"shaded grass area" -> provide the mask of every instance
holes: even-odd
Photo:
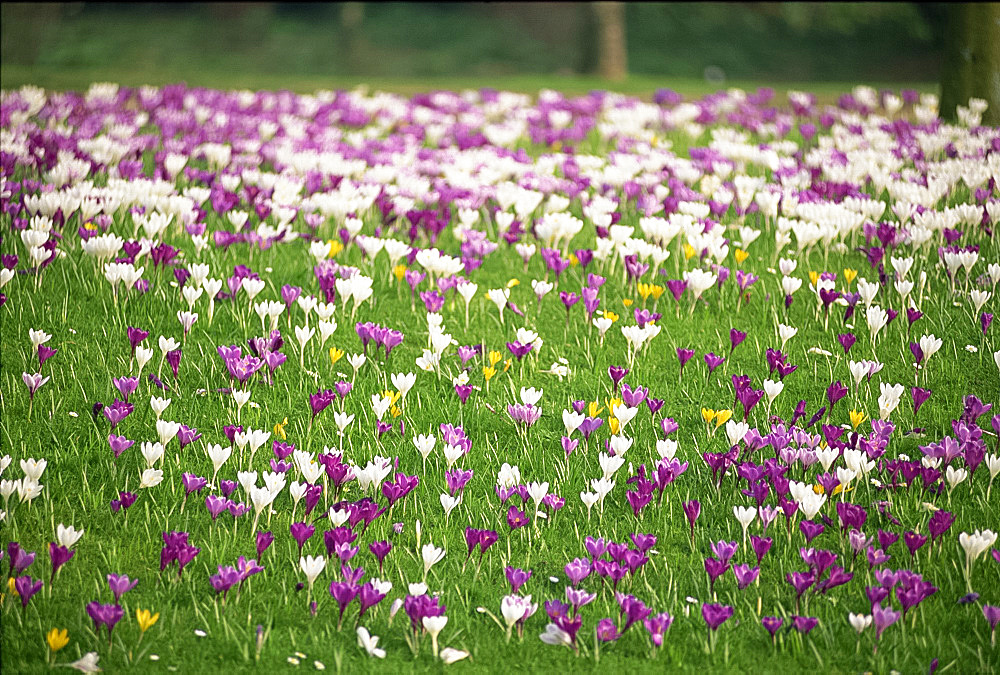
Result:
[[[670,88],[688,97],[699,97],[725,88],[737,87],[749,92],[765,85],[774,88],[782,104],[788,91],[814,92],[821,103],[831,103],[858,83],[828,82],[799,82],[777,83],[752,80],[741,80],[713,83],[702,79],[632,75],[623,82],[609,82],[596,77],[581,76],[529,75],[490,77],[465,76],[416,78],[369,78],[342,76],[274,75],[246,72],[229,72],[211,69],[173,70],[152,67],[148,69],[120,67],[92,68],[74,68],[10,65],[0,65],[0,80],[4,89],[14,89],[30,84],[52,90],[85,91],[92,82],[111,81],[125,86],[162,85],[179,82],[194,86],[225,89],[288,90],[298,93],[310,93],[325,89],[352,89],[359,86],[406,95],[436,90],[456,90],[489,88],[533,94],[547,88],[555,89],[569,95],[580,95],[595,90],[609,90],[649,100],[658,89]],[[939,92],[939,84],[928,82],[902,82],[888,83],[870,82],[870,86],[898,91],[904,88],[912,88],[922,92]]]

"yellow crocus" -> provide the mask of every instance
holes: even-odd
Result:
[[[331,365],[335,365],[344,355],[344,351],[335,347],[331,347],[329,351],[330,361],[331,359]]]
[[[623,304],[626,308],[631,307],[634,301],[631,298],[627,298],[622,300]]]
[[[490,381],[490,380],[497,372],[495,368],[491,366],[487,366],[482,369],[486,383]]]
[[[608,419],[609,427],[610,431],[612,435],[616,435],[620,432],[621,425],[620,421],[616,418],[610,415]]]
[[[514,288],[514,287],[519,285],[520,283],[519,279],[515,278],[512,278],[507,282],[506,287],[508,289]]]
[[[741,249],[737,249],[734,254],[734,257],[738,265],[742,264],[747,258],[749,254],[745,250]]]
[[[706,424],[711,424],[716,415],[716,413],[713,409],[703,408],[701,410],[701,414]]]
[[[853,429],[857,429],[858,426],[864,422],[865,418],[865,414],[861,411],[851,410],[849,414],[851,423]]]
[[[813,489],[816,494],[824,494],[825,490],[821,484],[813,484]],[[831,496],[834,496],[844,491],[843,486],[838,484],[833,490]]]
[[[391,404],[395,404],[400,397],[400,393],[397,391],[390,390],[386,390],[382,392],[382,399],[389,399]]]
[[[511,366],[513,362],[513,360],[511,359],[507,359],[504,363],[504,367],[503,372],[507,372]]]
[[[490,366],[495,366],[502,359],[502,355],[500,351],[491,350],[488,355],[488,359]]]
[[[401,281],[405,278],[405,274],[407,270],[407,266],[401,263],[396,265],[393,269],[393,273],[397,281]]]
[[[46,634],[46,640],[50,650],[54,653],[59,651],[69,643],[68,630],[66,629],[58,630],[60,629],[53,628]]]
[[[856,269],[845,268],[843,271],[844,277],[848,286],[850,286],[856,277],[858,273]]]
[[[695,256],[696,252],[694,248],[690,243],[684,243],[683,250],[686,261],[687,260]]]
[[[390,409],[390,413],[393,418],[397,418],[402,414],[401,411],[397,405],[393,404]]]
[[[288,419],[289,418],[285,417],[282,422],[275,424],[273,429],[275,437],[279,436],[283,440],[287,440],[285,429],[285,427],[288,423]]]
[[[720,410],[716,412],[716,428],[720,427],[728,421],[732,416],[732,410],[728,409],[724,410]]]
[[[614,407],[622,405],[622,399],[617,397],[612,398],[605,399],[605,404],[609,412],[613,414]]]
[[[597,401],[588,403],[588,416],[592,418],[598,417],[603,410],[603,406],[602,408]]]
[[[665,287],[661,285],[650,285],[651,294],[654,300],[658,300],[665,291]]]
[[[85,230],[91,231],[95,231],[98,229],[96,225],[92,222],[88,222],[83,226]]]
[[[16,589],[15,584],[15,580],[12,576],[8,580],[8,584],[9,593],[15,597],[19,597],[19,594]]]
[[[570,266],[575,267],[579,265],[579,260],[575,254],[570,252],[569,256]]]
[[[604,317],[612,321],[612,322],[616,322],[620,318],[618,314],[608,310],[605,310],[603,313]]]
[[[819,272],[815,271],[809,271],[808,274],[811,286],[816,286],[817,282],[819,278]]]
[[[648,299],[652,292],[649,284],[640,283],[637,285],[637,289],[644,302]]]
[[[338,240],[329,240],[329,245],[330,247],[328,255],[329,258],[333,258],[340,252],[344,249],[344,245]]]
[[[150,610],[146,610],[136,609],[136,617],[141,631],[144,633],[156,623],[160,617],[160,613],[152,614]]]

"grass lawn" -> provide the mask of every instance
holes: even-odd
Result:
[[[727,81],[720,84],[698,79],[632,75],[625,82],[608,82],[595,77],[562,75],[533,75],[490,77],[401,78],[395,79],[259,74],[191,70],[179,71],[148,69],[132,69],[120,67],[78,69],[39,66],[1,65],[0,74],[4,89],[16,89],[28,83],[53,90],[85,90],[92,82],[111,81],[125,86],[162,85],[184,82],[191,86],[223,89],[284,90],[305,94],[325,89],[351,89],[365,85],[370,91],[384,91],[406,95],[437,90],[459,91],[486,87],[535,95],[542,89],[554,89],[569,95],[583,95],[593,90],[615,91],[649,100],[657,89],[670,88],[687,97],[699,97],[725,88],[736,87],[751,92],[762,86],[774,87],[779,101],[784,101],[786,91],[804,91],[816,94],[820,103],[833,104],[839,96],[860,83],[828,82],[767,83],[759,81]],[[880,90],[911,88],[921,92],[938,93],[939,83],[872,83],[866,83]]]
[[[850,411],[865,414],[855,431],[869,437],[879,416],[880,382],[904,386],[884,460],[922,457],[921,448],[950,434],[969,394],[994,407],[979,420],[987,453],[999,452],[990,419],[998,410],[997,326],[983,333],[967,292],[1000,256],[1000,245],[979,226],[964,226],[958,245],[980,247],[971,279],[960,271],[954,288],[938,258],[941,235],[917,250],[903,244],[889,256],[913,256],[909,279],[928,278],[912,292],[924,315],[911,326],[891,280],[881,287],[873,304],[901,311],[872,341],[861,301],[850,320],[836,303],[826,318],[809,282],[812,273],[832,272],[838,292],[856,291],[863,276],[877,283],[860,230],[844,236],[843,247],[784,248],[803,284],[786,309],[772,219],[729,209],[716,218],[732,245],[722,264],[760,276],[742,293],[732,277],[694,302],[687,290],[678,303],[662,285],[708,263],[685,254],[683,233],[669,245],[670,258],[640,279],[661,289],[639,291],[614,255],[585,267],[576,261],[557,277],[537,253],[527,262],[499,236],[495,216],[484,205],[477,225],[500,246],[466,276],[479,287],[468,309],[455,290],[444,292],[443,330],[454,338],[434,373],[416,367],[431,336],[423,301],[393,272],[385,251],[369,260],[354,241],[332,258],[373,279],[373,295],[355,313],[336,302],[336,329],[324,345],[317,331],[302,351],[294,333],[308,318],[296,303],[277,318],[286,357],[270,385],[261,373],[249,381],[250,401],[239,411],[228,389],[233,386],[218,348],[267,334],[244,291],[216,302],[211,322],[206,294],[193,302],[199,318],[185,337],[177,314],[189,308],[171,270],[142,257],[149,291],[112,291],[101,270],[79,247],[79,212],[61,229],[60,256],[40,274],[20,273],[2,289],[7,299],[0,309],[0,452],[14,458],[2,477],[21,478],[20,459],[46,457],[42,495],[28,503],[5,499],[2,538],[38,555],[25,573],[45,584],[24,609],[8,588],[2,603],[2,659],[8,672],[42,672],[50,658],[44,637],[51,628],[68,628],[70,643],[50,660],[61,665],[96,650],[105,671],[221,672],[236,669],[337,671],[440,672],[426,634],[414,655],[406,610],[391,616],[390,605],[422,579],[447,609],[439,646],[468,651],[470,657],[446,668],[464,671],[649,672],[672,668],[718,672],[922,672],[937,658],[940,672],[992,672],[998,663],[981,605],[1000,603],[1000,563],[987,551],[966,581],[959,533],[999,527],[1000,497],[992,497],[986,464],[952,490],[924,490],[920,479],[903,488],[884,463],[827,502],[814,522],[831,521],[809,545],[798,527],[803,515],[750,524],[749,534],[774,539],[756,581],[741,591],[728,571],[711,588],[704,566],[716,541],[737,542],[733,564],[758,564],[733,507],[755,505],[733,466],[718,485],[702,454],[728,451],[727,425],[705,424],[703,410],[728,410],[740,421],[732,377],[746,374],[757,389],[770,377],[765,351],[779,348],[778,323],[799,329],[782,349],[796,368],[772,404],[764,397],[746,419],[766,437],[772,414],[788,421],[800,400],[807,405],[801,427],[823,406],[829,410],[807,433],[852,435]],[[328,588],[342,576],[333,559],[308,591],[291,525],[307,521],[317,528],[300,555],[331,557],[324,545],[329,491],[307,519],[286,487],[260,516],[258,530],[273,532],[274,543],[258,556],[251,497],[239,486],[231,497],[252,507],[247,515],[210,517],[204,500],[243,470],[271,471],[277,435],[312,455],[343,446],[344,461],[362,467],[378,455],[399,461],[385,480],[418,477],[414,491],[390,506],[383,490],[346,483],[340,499],[372,498],[389,509],[366,528],[356,526],[352,566],[393,584],[387,597],[357,622],[357,600],[342,617]],[[620,612],[611,584],[593,573],[579,585],[597,596],[581,610],[580,653],[539,640],[549,621],[543,602],[566,599],[567,562],[587,557],[587,536],[633,545],[634,532],[656,535],[646,563],[622,579],[617,589],[674,618],[660,648],[654,649],[641,622],[616,641],[598,644],[594,626],[606,616],[618,624]],[[245,243],[197,251],[191,236],[174,221],[160,237],[179,251],[173,270],[204,262],[223,284],[243,264],[266,283],[254,301],[281,301],[283,285],[323,299],[308,242],[301,238],[262,250]],[[912,569],[938,589],[876,640],[874,626],[858,637],[847,613],[872,613],[866,589],[883,583],[840,527],[835,502],[844,500],[867,510],[863,531],[879,549],[879,530],[899,536],[881,569]],[[608,368],[630,364],[624,333],[640,307],[662,314],[659,333],[636,357],[623,381],[664,402],[655,415],[643,403],[621,433],[633,440],[604,504],[587,510],[580,497],[602,473],[601,456],[612,425],[606,401],[617,394]],[[45,72],[4,66],[2,86],[85,90],[91,81],[282,89],[298,92],[353,87],[358,82],[119,71]],[[641,465],[655,472],[663,417],[676,420],[677,456],[688,468],[636,515],[626,494]],[[484,87],[530,92],[552,87],[573,94],[606,87],[595,80],[528,77],[494,81],[368,82],[369,88],[403,92]],[[508,508],[535,505],[515,495],[503,504],[494,489],[503,463],[519,466],[522,485],[541,481],[566,504],[512,531]],[[142,444],[158,438],[152,395],[171,399],[161,418],[185,424],[202,435],[182,450],[170,439],[161,463],[162,484],[141,489]],[[127,327],[144,329],[154,353],[129,400],[135,410],[113,430],[93,406],[122,397],[111,379],[136,374]],[[853,580],[822,594],[808,589],[799,600],[785,576],[808,569],[801,552],[807,547],[831,551]],[[497,627],[507,565],[533,571],[523,590],[539,606],[519,638]],[[558,293],[582,291],[590,273],[603,275],[600,308],[620,315],[602,341],[578,302],[567,311]],[[105,576],[124,573],[140,583],[120,599],[124,617],[109,636],[84,611],[89,601],[112,602]],[[208,444],[231,445],[223,428],[237,423],[272,435],[255,454],[235,449],[214,480]],[[563,413],[577,399],[593,403],[604,424],[567,457]],[[354,325],[364,320],[401,331],[405,337],[388,357],[369,344],[367,362],[355,372],[346,356],[366,351]],[[383,419],[395,426],[379,436],[371,398],[394,388],[391,374],[416,372],[416,385]],[[162,533],[184,531],[199,552],[178,577],[175,565],[160,572]],[[223,598],[208,579],[242,555],[265,568]],[[52,584],[48,547],[60,522],[86,531]],[[506,412],[525,386],[543,390],[538,423],[520,432]],[[713,90],[703,83],[634,78],[614,89],[648,98],[662,85],[694,97]],[[924,533],[937,509],[956,518],[938,544],[907,553],[903,533]],[[408,219],[386,224],[374,206],[359,213],[366,235],[407,241]],[[0,218],[1,254],[19,256],[19,273],[30,265],[24,241],[7,210]],[[472,470],[460,503],[446,518],[442,504],[448,468]],[[472,450],[448,467],[440,425],[462,425]],[[598,248],[596,230],[577,196],[566,209],[586,223],[564,252]],[[466,527],[494,530],[500,537],[481,559],[466,556]],[[917,372],[909,343],[929,333],[944,339],[942,349]],[[351,392],[312,419],[309,395],[351,381]],[[735,613],[711,638],[701,614],[703,602],[728,605]],[[519,327],[536,331],[543,345],[520,360],[507,350]],[[109,230],[128,240],[143,231],[125,205],[115,212]],[[434,246],[449,255],[462,256],[455,210]],[[379,636],[386,659],[373,659],[357,646],[356,624]],[[158,351],[160,335],[183,343],[177,379]],[[46,331],[58,352],[39,369],[30,329]],[[594,131],[577,152],[609,158],[614,143]],[[235,229],[210,200],[204,204],[207,234]],[[682,155],[709,142],[669,130],[661,135]],[[882,371],[855,385],[848,362],[875,358]],[[620,223],[642,234],[637,201],[621,198]],[[814,485],[822,468],[791,461],[786,477]],[[741,263],[735,259],[741,224],[762,232]],[[434,179],[451,155],[442,150],[412,167]],[[961,183],[935,207],[940,210],[977,199]],[[485,293],[502,287],[519,310],[500,313]],[[831,102],[849,86],[794,84]],[[426,574],[420,548],[430,541],[447,552]],[[436,435],[437,445],[425,461],[413,446],[416,434]],[[702,510],[692,537],[681,503],[699,499]],[[186,498],[182,474],[205,477],[213,484]],[[50,376],[31,402],[21,372]],[[475,389],[463,406],[452,381],[465,371]],[[375,540],[393,543],[382,570],[368,547]],[[108,445],[110,432],[136,442],[115,459]],[[109,506],[122,490],[139,494],[131,508],[114,512]],[[784,619],[774,645],[760,623],[766,615]],[[337,240],[339,224],[324,218],[315,233],[322,240]],[[342,409],[356,417],[340,440],[333,413]],[[932,392],[915,416],[909,389],[917,385]],[[806,636],[790,628],[795,615],[819,619]],[[143,634],[135,610],[159,612],[159,620]],[[831,408],[826,388],[840,380],[847,395]],[[483,370],[493,349],[503,355],[488,385]],[[740,458],[761,465],[776,452],[766,447]],[[531,287],[538,278],[556,285],[540,302]],[[483,351],[464,363],[455,347],[479,345]],[[313,233],[302,212],[290,222],[294,232]],[[711,352],[727,359],[712,373],[703,358]],[[677,349],[695,350],[681,377]],[[744,170],[775,182],[774,173],[751,163]],[[837,335],[858,336],[846,357]],[[863,184],[860,192],[891,203],[889,196]],[[568,362],[568,377],[551,373],[560,358]],[[730,347],[733,329],[747,333],[742,345]],[[40,178],[21,166],[11,180]],[[146,151],[146,172],[164,161]],[[898,227],[900,219],[888,207],[882,220]],[[254,211],[242,186],[239,209]],[[551,147],[532,146],[532,156],[551,155]],[[181,175],[176,193],[197,182]],[[155,387],[148,375],[158,375],[170,391]],[[413,246],[433,246],[422,232]],[[331,364],[330,347],[346,354]],[[764,503],[778,505],[773,486]],[[978,601],[958,603],[972,589]],[[303,479],[293,467],[286,482]],[[188,165],[206,171],[204,158]]]

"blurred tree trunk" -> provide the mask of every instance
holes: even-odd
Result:
[[[940,103],[940,115],[947,119],[956,119],[956,105],[967,105],[970,97],[986,99],[989,106],[982,120],[984,124],[993,125],[1000,123],[1000,3],[956,3],[948,6],[948,25],[945,36],[945,56],[942,74],[942,95]]]
[[[593,2],[592,6],[597,25],[598,67],[598,73],[602,78],[612,81],[619,81],[624,80],[627,74],[627,63],[625,17],[625,7],[623,3],[617,2]]]
[[[364,67],[363,40],[361,29],[364,18],[364,2],[346,2],[341,5],[340,26],[343,45],[344,64],[352,74],[363,74]]]

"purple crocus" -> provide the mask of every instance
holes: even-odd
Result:
[[[369,550],[377,559],[379,566],[380,574],[382,573],[383,563],[392,548],[392,543],[388,541],[374,541],[369,546]]]
[[[101,625],[105,625],[108,630],[109,644],[110,646],[112,633],[115,626],[122,618],[124,614],[123,608],[117,604],[102,604],[95,601],[86,605],[86,610],[91,619],[93,619],[96,633]]]
[[[734,611],[734,607],[713,603],[703,603],[701,610],[703,618],[711,631],[715,631],[724,623],[733,616]]]
[[[800,634],[807,634],[818,625],[818,618],[793,615],[792,620],[792,625]]]
[[[693,546],[694,538],[694,530],[695,524],[700,514],[701,506],[699,501],[695,500],[690,500],[692,501],[682,502],[683,510],[689,522],[691,533],[691,540]]]
[[[914,415],[916,416],[920,408],[929,398],[931,394],[931,390],[918,387],[911,387],[911,395],[914,407]]]
[[[274,540],[274,535],[269,531],[258,531],[256,534],[256,548],[258,559],[260,559],[265,551],[270,547]]]
[[[341,627],[344,613],[347,607],[360,592],[361,587],[356,584],[349,582],[339,582],[335,581],[330,584],[329,591],[331,595],[337,603],[339,608],[338,631]]]
[[[312,537],[315,532],[315,525],[298,521],[297,523],[292,523],[290,527],[290,533],[297,543],[299,548],[300,555],[304,544]]]
[[[708,378],[710,378],[715,369],[727,359],[721,356],[715,355],[713,351],[704,356],[704,360],[708,368]]]
[[[34,581],[29,575],[25,575],[16,578],[14,581],[14,589],[22,602],[22,609],[25,609],[32,596],[42,589],[43,583],[41,579]]]
[[[54,582],[54,578],[61,567],[74,557],[75,551],[65,546],[60,546],[50,541],[49,548],[49,552],[52,569],[50,580],[50,587]]]
[[[694,350],[683,348],[678,348],[676,350],[678,358],[680,364],[679,379],[682,379],[683,369],[686,364],[695,354]]]
[[[996,630],[998,622],[1000,622],[1000,606],[997,606],[985,604],[982,609],[983,614],[990,626],[991,632],[991,642],[995,647],[996,637]]]
[[[761,621],[762,625],[769,633],[772,639],[772,643],[774,644],[776,632],[780,629],[784,622],[782,618],[771,616],[763,617]]]

